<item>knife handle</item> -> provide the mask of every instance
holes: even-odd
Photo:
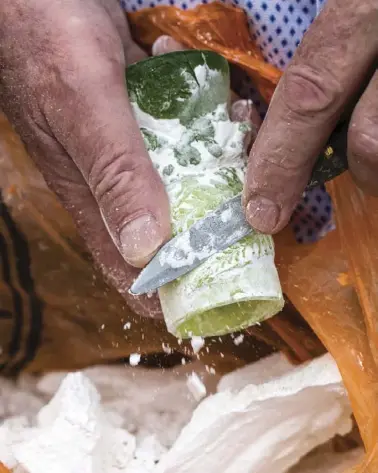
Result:
[[[309,184],[307,185],[306,190],[319,186],[336,177],[348,169],[347,152],[347,139],[349,124],[349,120],[339,123],[334,130],[325,149],[319,156],[313,169]]]
[[[341,174],[348,169],[347,152],[347,139],[349,126],[353,110],[359,99],[374,75],[378,70],[378,60],[375,60],[360,87],[359,91],[351,102],[347,104],[340,120],[329,139],[328,144],[324,150],[319,156],[313,169],[310,181],[306,189],[307,190],[325,183]]]

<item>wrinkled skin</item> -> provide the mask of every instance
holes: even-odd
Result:
[[[286,225],[308,181],[316,159],[343,112],[370,75],[372,67],[377,67],[378,53],[378,0],[329,0],[305,36],[278,86],[266,117],[251,152],[244,196],[247,218],[251,225],[264,232],[275,233]],[[348,133],[348,155],[349,167],[357,184],[367,192],[378,195],[378,73],[376,69],[374,74],[353,111]]]
[[[364,190],[378,196],[378,73],[376,69],[378,61],[378,0],[328,0],[326,5],[305,36],[276,90],[266,118],[252,147],[244,193],[244,200],[247,218],[253,227],[267,233],[276,233],[286,225],[306,186],[317,157],[322,150],[341,115],[354,102],[361,91],[362,96],[355,106],[349,128],[348,145],[348,155],[349,167],[357,184]],[[176,41],[165,37],[158,46],[166,51],[183,48]]]
[[[170,235],[169,203],[162,182],[151,164],[128,100],[123,71],[127,65],[143,58],[144,54],[131,38],[125,17],[116,0],[14,0],[0,3],[0,105],[18,131],[47,182],[73,217],[89,249],[109,280],[124,295],[132,309],[141,315],[160,316],[158,298],[132,297],[127,290],[137,273],[136,267],[142,267]],[[314,162],[346,105],[364,81],[377,56],[378,0],[328,0],[326,7],[311,27],[279,85],[264,123],[251,152],[244,194],[247,216],[252,225],[262,231],[273,233],[285,226],[307,182]],[[348,155],[351,170],[358,184],[372,193],[378,193],[378,76],[376,71],[354,110],[349,132]],[[249,117],[259,125],[256,113],[239,103],[232,107],[237,119]],[[166,39],[154,50],[157,54],[183,47]]]
[[[73,217],[82,236],[97,262],[120,292],[124,294],[130,306],[139,313],[160,314],[158,298],[134,298],[127,293],[128,288],[138,272],[133,266],[141,267],[170,234],[169,205],[165,189],[149,158],[137,125],[134,120],[125,85],[124,72],[126,65],[146,56],[132,41],[124,14],[116,0],[16,0],[12,2],[0,2],[0,59],[1,69],[0,105],[23,139],[28,150],[50,186]]]
[[[168,199],[163,185],[149,158],[129,103],[124,76],[126,66],[145,57],[145,53],[132,41],[125,16],[117,0],[16,0],[10,3],[0,2],[0,105],[19,133],[48,184],[71,214],[92,255],[108,280],[123,294],[131,308],[139,314],[153,317],[162,316],[158,297],[134,297],[127,292],[138,272],[137,268],[143,266],[170,235],[170,220]],[[246,113],[241,106],[237,107],[238,118],[246,119]]]

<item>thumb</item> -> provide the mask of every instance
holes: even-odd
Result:
[[[91,61],[92,70],[79,71],[76,77],[85,78],[83,82],[79,80],[63,90],[51,94],[51,103],[43,108],[49,112],[46,116],[48,123],[56,138],[62,145],[81,172],[95,199],[106,227],[117,248],[128,263],[137,267],[143,267],[170,235],[170,225],[169,204],[163,183],[149,158],[138,126],[134,118],[132,108],[129,102],[125,83],[123,67],[118,68],[106,61],[98,60],[94,65]],[[66,111],[62,116],[58,112],[61,107]]]

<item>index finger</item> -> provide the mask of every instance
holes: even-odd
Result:
[[[267,233],[275,233],[286,225],[308,181],[316,159],[334,128],[349,98],[355,94],[375,57],[377,44],[377,37],[376,33],[378,9],[376,0],[361,1],[357,0],[329,0],[321,13],[305,36],[292,61],[279,83],[266,117],[251,151],[244,194],[244,200],[246,207],[247,219],[254,228]]]

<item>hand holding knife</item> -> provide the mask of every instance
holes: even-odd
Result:
[[[131,293],[137,295],[148,293],[188,273],[200,265],[211,256],[226,249],[254,231],[246,221],[240,195],[237,195],[198,221],[187,231],[179,234],[166,243],[157,253],[150,262],[142,271],[130,289]],[[307,189],[321,185],[339,175],[348,168],[347,157],[347,135],[349,120],[338,125],[331,136],[328,144],[324,151],[319,157],[314,167]],[[231,212],[232,218],[226,219],[221,216]],[[169,264],[170,261],[182,262],[182,264]],[[184,246],[183,242],[190,242]]]

